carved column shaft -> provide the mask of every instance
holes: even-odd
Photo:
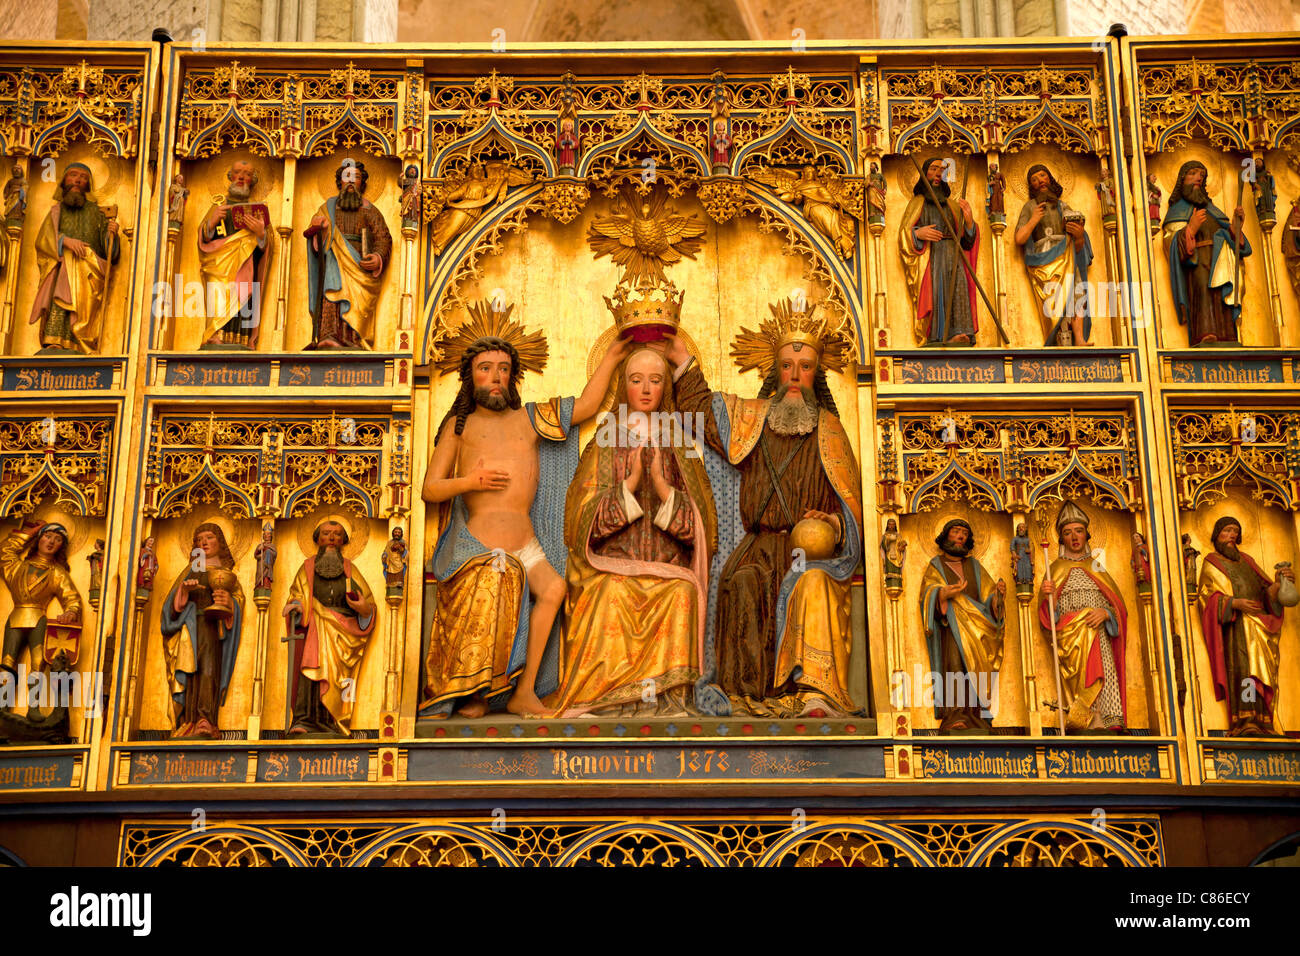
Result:
[[[0,336],[5,344],[6,351],[12,351],[10,336],[13,326],[13,316],[16,305],[17,282],[20,263],[22,224],[12,226],[6,225],[4,235],[0,240],[7,243],[5,260],[7,264],[4,280],[3,305],[3,315],[0,319]]]
[[[1138,599],[1140,604],[1143,629],[1143,646],[1146,659],[1147,685],[1149,689],[1149,699],[1154,703],[1156,727],[1162,735],[1170,733],[1169,718],[1165,710],[1163,697],[1160,691],[1158,630],[1155,623],[1153,600],[1153,582],[1149,582],[1144,590],[1140,583],[1138,589]],[[1145,525],[1142,514],[1138,511],[1135,515],[1136,530],[1143,535],[1145,540],[1150,540],[1150,535]]]
[[[1202,708],[1199,677],[1199,670],[1195,665],[1196,641],[1204,648],[1204,638],[1197,610],[1197,586],[1193,583],[1185,588],[1187,611],[1185,671],[1191,692],[1193,711],[1198,717],[1201,726],[1193,729],[1205,735],[1205,712]]]
[[[414,307],[418,268],[417,229],[403,225],[401,232],[402,238],[402,251],[401,290],[398,331],[408,331],[414,328]]]
[[[11,336],[14,325],[14,314],[16,307],[17,283],[21,262],[21,239],[24,219],[12,224],[5,222],[4,236],[0,240],[8,244],[4,258],[6,263],[4,279],[2,314],[0,314],[0,338],[7,353],[14,351]],[[30,157],[26,155],[13,157],[12,163],[21,169],[25,180],[30,168]]]
[[[146,609],[153,592],[141,592],[137,590],[134,599],[133,624],[131,633],[133,645],[126,688],[125,705],[121,709],[121,717],[117,731],[117,740],[129,740],[133,716],[138,712],[138,676],[147,639],[144,627]]]
[[[871,293],[870,313],[877,338],[875,348],[888,347],[887,283],[885,267],[885,255],[883,233],[885,225],[883,221],[878,222],[870,221],[871,205],[867,199],[865,203],[868,216],[867,271]],[[883,170],[883,157],[877,154],[869,154],[863,158],[863,168],[869,170],[872,163],[879,163]]]
[[[889,708],[894,725],[887,728],[880,728],[881,732],[889,735],[900,736],[910,734],[913,698],[920,688],[910,688],[909,682],[910,678],[906,672],[899,604],[902,593],[901,581],[898,586],[886,586],[886,595],[888,599],[888,612],[886,617],[888,669],[890,676],[890,704]],[[899,688],[908,689],[906,696],[899,697]]]
[[[268,589],[256,588],[254,594],[254,603],[257,610],[257,633],[254,658],[252,694],[248,724],[248,741],[260,739],[265,697],[265,677],[267,666],[267,651],[269,624],[268,613],[270,594]],[[285,727],[286,734],[289,728]]]
[[[1279,288],[1276,259],[1272,239],[1272,233],[1276,223],[1276,217],[1257,220],[1262,236],[1262,250],[1266,281],[1268,310],[1276,335],[1275,346],[1283,347],[1283,316]],[[1266,160],[1262,149],[1254,149],[1251,156],[1255,164],[1262,166]],[[1258,185],[1252,180],[1249,199],[1257,198]],[[1244,261],[1241,268],[1246,269]],[[1246,285],[1244,277],[1241,284]]]
[[[173,223],[169,221],[166,228],[165,267],[163,271],[163,281],[171,285],[170,300],[158,316],[157,343],[163,347],[167,346],[166,337],[169,315],[178,314],[183,305],[184,283],[176,273],[176,249],[181,236],[183,227],[181,223]],[[180,162],[176,161],[171,176],[167,177],[169,183],[173,176],[180,171]],[[177,344],[173,341],[172,348]]]
[[[384,696],[382,711],[386,718],[389,714],[396,721],[400,705],[400,676],[397,670],[402,662],[398,649],[405,646],[405,615],[401,612],[404,599],[404,594],[400,592],[396,594],[387,593],[387,602],[389,610],[386,623]]]
[[[885,339],[876,343],[877,347],[889,345],[888,338],[887,288],[883,232],[883,224],[872,224],[870,228],[870,255],[869,259],[872,291],[872,313],[873,325],[879,335],[883,333]]]
[[[276,229],[281,241],[278,258],[279,270],[273,343],[273,350],[284,351],[286,347],[287,311],[291,265],[297,244],[294,240],[294,205],[297,157],[291,155],[284,158],[284,167],[280,219],[281,225]]]
[[[1119,267],[1118,236],[1117,215],[1103,216],[1104,244],[1108,281],[1117,282],[1122,280],[1123,274]],[[1127,347],[1132,345],[1132,330],[1129,322],[1124,321],[1123,309],[1111,309],[1112,339],[1118,345]],[[1109,164],[1104,154],[1100,154],[1102,179],[1110,176]],[[1119,301],[1116,296],[1108,295],[1105,300],[1108,310],[1111,303]],[[1092,301],[1096,304],[1102,301],[1101,297],[1094,294]],[[1144,211],[1147,205],[1143,202],[1139,205]],[[1097,283],[1091,283],[1095,289]]]

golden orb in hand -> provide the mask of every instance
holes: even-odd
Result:
[[[837,533],[830,523],[818,518],[805,518],[797,523],[790,534],[790,548],[802,548],[807,560],[823,560],[829,558],[835,553]]]

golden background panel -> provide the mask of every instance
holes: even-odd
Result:
[[[284,165],[281,160],[253,155],[247,150],[233,148],[211,159],[184,162],[181,167],[190,191],[182,231],[178,241],[173,275],[180,274],[183,282],[201,282],[197,245],[200,225],[215,197],[226,194],[226,173],[236,160],[251,163],[259,177],[249,202],[267,204],[274,230],[290,226],[288,237],[275,233],[273,256],[262,301],[262,328],[257,351],[274,351],[282,339],[284,351],[299,352],[311,339],[308,280],[308,246],[303,234],[322,203],[337,193],[333,178],[340,163],[349,156],[364,161],[368,175],[365,197],[382,213],[392,238],[392,253],[383,273],[383,283],[376,309],[374,351],[388,352],[395,349],[403,251],[397,179],[402,165],[396,160],[340,151],[333,156],[299,159],[296,170],[293,222],[282,222]],[[182,298],[174,309],[176,317],[168,321],[169,332],[158,346],[179,351],[196,351],[202,343],[203,317],[185,314]],[[276,330],[278,298],[287,292],[284,330]],[[279,288],[284,255],[290,255],[288,290]]]
[[[197,522],[190,517],[156,521],[150,533],[156,537],[159,568],[144,619],[144,659],[141,663],[142,691],[134,727],[143,730],[172,730],[171,701],[167,686],[160,621],[162,602],[188,560],[187,543]],[[268,630],[266,649],[265,693],[262,726],[269,730],[283,730],[287,666],[284,619],[282,613],[295,575],[308,555],[298,541],[309,540],[311,532],[322,515],[276,521],[274,542],[278,552],[273,586],[267,610]],[[350,525],[366,546],[351,559],[375,595],[378,614],[357,682],[353,728],[378,728],[384,681],[384,637],[391,612],[383,600],[382,550],[387,538],[385,524],[377,519],[347,517]],[[245,594],[241,640],[226,701],[218,714],[221,731],[246,731],[251,710],[258,614],[253,598],[256,565],[251,547],[236,562],[236,572]],[[235,539],[259,542],[262,522],[257,519],[233,520]],[[379,526],[361,532],[362,524]]]
[[[608,214],[608,201],[597,195],[574,222],[564,225],[534,215],[523,232],[505,236],[502,255],[481,258],[482,278],[465,283],[462,293],[468,301],[489,297],[500,288],[508,302],[517,303],[511,317],[527,330],[540,329],[547,334],[549,357],[544,373],[525,373],[520,394],[525,402],[581,393],[587,381],[588,358],[593,343],[609,328],[612,318],[601,297],[611,295],[622,273],[607,257],[595,261],[585,239],[591,218]],[[730,358],[731,341],[742,325],[752,328],[769,315],[769,303],[789,296],[794,288],[805,289],[810,302],[821,302],[824,293],[803,276],[804,262],[800,257],[784,255],[784,240],[776,233],[760,234],[754,217],[714,224],[692,197],[672,200],[680,214],[695,214],[709,223],[704,246],[694,260],[686,259],[669,269],[669,277],[685,294],[680,326],[698,345],[711,388],[754,397],[762,380],[757,372],[739,374]],[[851,442],[858,444],[856,384],[847,376],[830,373],[827,379]],[[429,428],[435,431],[459,389],[458,377],[454,373],[434,380]],[[584,446],[596,429],[593,421],[580,432]],[[422,482],[426,461],[416,466],[416,483]]]
[[[607,336],[611,320],[601,298],[611,293],[621,273],[607,258],[594,260],[585,236],[592,219],[609,213],[609,200],[596,191],[572,224],[564,225],[534,213],[521,233],[503,233],[499,251],[478,260],[479,274],[464,281],[461,291],[467,298],[486,297],[499,287],[517,306],[515,316],[529,329],[542,329],[550,342],[550,362],[544,374],[526,376],[522,393],[526,400],[580,392],[587,378],[591,345]],[[801,287],[815,303],[828,291],[808,279],[808,264],[798,255],[787,255],[785,233],[759,231],[755,215],[716,224],[690,193],[671,202],[679,212],[695,216],[706,224],[705,244],[696,257],[672,267],[668,275],[685,291],[684,328],[697,344],[712,387],[749,396],[757,392],[758,373],[738,374],[730,357],[731,340],[742,325],[754,328],[768,313],[768,304]],[[347,152],[298,161],[293,222],[277,221],[283,206],[283,160],[230,149],[211,159],[181,162],[191,193],[172,271],[197,282],[196,232],[212,196],[226,192],[225,171],[234,159],[250,159],[260,173],[253,201],[266,202],[278,226],[288,230],[287,242],[277,241],[264,301],[262,351],[301,349],[309,337],[304,230],[323,199],[334,194],[333,173]],[[1001,243],[1008,308],[1006,323],[1014,348],[1038,348],[1043,342],[1037,308],[1013,234],[1025,190],[1022,174],[1033,162],[1044,161],[1065,187],[1067,200],[1086,215],[1094,253],[1091,280],[1152,280],[1161,346],[1186,348],[1186,331],[1173,316],[1162,238],[1149,238],[1141,176],[1134,170],[1136,243],[1149,242],[1150,274],[1121,257],[1119,277],[1107,274],[1106,242],[1094,185],[1101,169],[1096,156],[1063,153],[1050,146],[1038,145],[1000,158],[1007,181],[1007,229]],[[285,675],[282,608],[291,579],[309,548],[305,542],[320,515],[278,522],[276,544],[280,550],[276,584],[269,607],[266,667],[262,675],[252,674],[257,617],[252,601],[253,557],[261,521],[248,519],[229,523],[249,606],[234,684],[221,721],[227,731],[245,728],[254,676],[266,677],[265,727],[276,730],[283,714]],[[133,262],[152,259],[158,236],[149,227],[165,236],[166,222],[134,223],[137,174],[135,161],[104,159],[80,141],[54,161],[55,177],[72,160],[85,161],[94,169],[98,199],[118,204],[120,225],[139,229],[115,268],[107,321],[101,333],[101,352],[129,351],[139,329],[126,306]],[[1143,614],[1129,562],[1132,515],[1091,509],[1095,544],[1103,548],[1130,610],[1127,699],[1131,724],[1154,727],[1153,698],[1160,688],[1149,687]],[[157,625],[158,606],[188,556],[188,535],[204,515],[157,523],[159,570],[142,637],[143,727],[170,728]],[[889,187],[885,227],[879,245],[882,271],[889,303],[883,317],[895,348],[911,347],[911,311],[897,250],[897,228],[917,175],[907,157],[889,156],[882,163]],[[1211,550],[1207,529],[1216,516],[1231,509],[1257,530],[1247,529],[1245,547],[1270,574],[1275,560],[1297,558],[1295,516],[1262,507],[1241,495],[1178,520],[1204,554]],[[350,155],[364,159],[370,173],[367,195],[383,213],[394,242],[394,254],[386,268],[377,313],[376,348],[386,352],[396,345],[403,254],[397,206],[399,161],[363,156],[355,149]],[[37,349],[37,328],[27,323],[38,278],[33,246],[57,182],[42,180],[40,158],[33,159],[9,352],[28,355]],[[907,666],[926,660],[914,594],[925,563],[934,552],[934,519],[960,512],[954,502],[949,511],[905,517],[903,533],[911,542],[900,609]],[[1300,300],[1288,280],[1278,246],[1292,200],[1300,195],[1300,175],[1282,151],[1273,150],[1265,158],[1277,183],[1279,226],[1268,241],[1277,263],[1278,295],[1284,319],[1282,345],[1300,348]],[[1202,141],[1184,148],[1145,159],[1162,186],[1161,216],[1165,213],[1178,164],[1190,157],[1200,158],[1210,168],[1210,193],[1229,214],[1235,202],[1241,155],[1224,153]],[[864,467],[864,499],[869,513],[875,499],[874,394],[857,388],[851,373],[830,376],[831,388]],[[990,573],[1007,581],[1010,595],[1005,644],[1007,674],[1019,667],[1021,646],[1007,544],[1013,531],[1010,515],[972,514],[979,535],[981,560]],[[1245,267],[1246,306],[1241,338],[1250,347],[1276,344],[1264,274],[1264,249],[1250,192],[1245,191],[1246,229],[1255,251]],[[457,389],[456,378],[436,378],[430,390],[416,385],[409,480],[421,482],[428,459],[428,431],[439,422]],[[1283,631],[1278,723],[1284,728],[1300,728],[1300,706],[1293,699],[1300,684],[1300,619],[1288,613]],[[398,612],[409,626],[400,675],[403,732],[409,729],[418,695],[420,590],[417,583]],[[391,624],[387,605],[383,606],[358,689],[357,727],[375,727],[383,684],[382,630]],[[970,162],[966,195],[981,229],[980,280],[993,295],[992,237],[985,212],[986,160],[978,156]],[[382,592],[381,552],[388,533],[385,523],[372,518],[355,527],[355,559],[374,591]],[[1213,701],[1200,631],[1194,626],[1188,635],[1191,651],[1188,678],[1199,692],[1208,728],[1223,728],[1223,706]],[[72,576],[84,593],[90,576],[84,557],[95,538],[105,534],[105,521],[73,519]],[[872,675],[885,667],[873,531],[868,534],[867,588],[871,588]],[[1028,639],[1041,696],[1054,696],[1050,648],[1041,632]],[[181,317],[158,345],[164,348],[197,349],[202,321]],[[1003,684],[1003,708],[1014,702],[1019,712],[996,721],[1000,726],[1026,722],[1019,674]],[[1165,525],[1158,522],[1151,538],[1168,567],[1177,565],[1177,543],[1163,541]],[[611,51],[599,68],[620,68],[629,75],[640,68],[636,59]],[[981,302],[980,346],[995,347],[999,341]],[[1093,344],[1114,343],[1111,320],[1094,319]],[[412,546],[432,549],[433,540],[423,541],[419,517],[428,511],[415,504]],[[133,499],[140,476],[132,474],[118,493],[116,508]],[[1014,385],[984,387],[983,396],[1021,399]],[[278,296],[286,296],[286,328],[274,329]],[[274,396],[255,414],[270,420],[277,416]],[[278,288],[282,262],[291,262],[288,289]],[[105,574],[106,593],[113,578],[116,556],[110,551]],[[147,284],[171,276],[152,276],[135,284],[147,304]],[[854,658],[854,680],[866,681],[867,668]],[[119,461],[136,461],[138,446],[119,452]],[[267,82],[273,68],[258,63],[258,82]],[[855,647],[862,639],[861,615],[855,610]],[[135,555],[123,555],[118,567],[134,569]],[[303,59],[319,66],[321,51],[303,53]],[[1035,550],[1036,581],[1041,583],[1041,551]],[[1169,500],[1169,488],[1157,487],[1152,498]],[[168,179],[161,164],[158,190],[165,192]],[[1065,411],[1060,400],[1044,396],[1044,404]],[[1136,383],[1149,397],[1160,385]],[[1053,555],[1056,551],[1054,528],[1047,528]],[[594,425],[586,426],[580,441],[589,441]],[[1031,523],[1031,536],[1036,542],[1043,531]],[[418,291],[413,314],[424,311]],[[802,222],[799,208],[789,209],[794,221]],[[80,714],[73,712],[74,733],[80,726]],[[140,310],[139,323],[148,322],[147,308]],[[93,654],[83,654],[83,666],[91,666]],[[444,79],[430,76],[430,88]],[[930,726],[918,715],[917,726]]]

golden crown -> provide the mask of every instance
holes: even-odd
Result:
[[[781,349],[793,343],[797,348],[807,344],[818,353],[820,365],[839,372],[844,366],[843,344],[840,333],[825,318],[819,317],[819,306],[787,299],[769,305],[773,317],[762,322],[756,332],[742,327],[733,344],[731,354],[741,372],[757,369],[765,375],[771,370]]]
[[[602,297],[614,318],[617,329],[620,334],[632,329],[662,327],[671,332],[676,330],[680,321],[680,314],[685,290],[678,290],[671,281],[663,280],[659,282],[643,281],[634,288],[626,283],[621,283],[616,287],[613,297]]]

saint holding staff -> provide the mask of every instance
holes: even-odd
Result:
[[[973,268],[978,254],[979,236],[969,204],[965,199],[950,199],[950,187],[944,178],[946,163],[942,158],[933,157],[926,160],[903,217],[899,233],[900,251],[914,308],[914,335],[917,345],[973,345],[978,331],[974,281],[958,275],[955,257],[966,256]],[[951,234],[943,214],[930,195],[947,204],[949,217],[960,234],[955,237]],[[924,188],[927,181],[931,190]]]
[[[1190,345],[1194,347],[1239,342],[1239,325],[1243,300],[1240,259],[1250,256],[1253,250],[1243,231],[1245,213],[1241,205],[1235,207],[1231,219],[1213,202],[1208,193],[1206,166],[1191,159],[1180,168],[1163,226],[1174,305],[1179,322],[1188,326]]]

